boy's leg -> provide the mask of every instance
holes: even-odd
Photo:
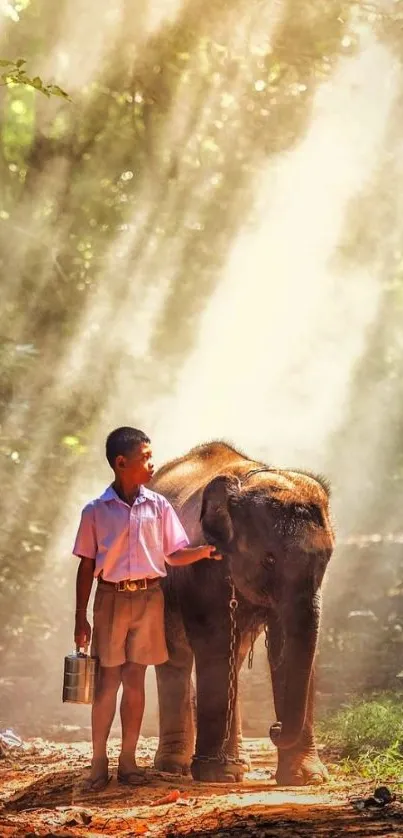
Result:
[[[158,585],[143,591],[133,593],[131,600],[131,622],[126,644],[126,662],[122,667],[123,693],[121,707],[122,731],[122,750],[119,762],[119,774],[127,780],[132,774],[132,784],[136,785],[136,779],[142,772],[136,768],[135,753],[143,716],[145,697],[145,674],[147,665],[155,665],[166,661],[168,657],[164,631],[164,602],[162,590]]]
[[[122,678],[122,668],[126,656],[125,649],[126,639],[131,617],[130,597],[100,583],[97,588],[94,601],[94,615],[91,654],[100,658],[100,666],[92,712],[93,756],[90,782],[94,783],[100,778],[108,778],[107,741],[116,709],[117,694]]]
[[[122,725],[122,750],[119,759],[119,773],[126,775],[134,773],[136,769],[135,758],[135,753],[140,731],[144,711],[145,699],[145,679],[146,665],[128,662],[122,666],[121,672],[123,688],[122,700],[120,709]]]
[[[93,755],[90,778],[92,783],[108,776],[107,741],[116,709],[117,693],[122,679],[122,666],[106,667],[101,666],[99,672],[94,700],[92,707],[92,729]]]

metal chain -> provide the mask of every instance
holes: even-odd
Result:
[[[224,764],[245,765],[247,764],[246,760],[239,757],[232,757],[226,754],[222,754],[221,749],[216,756],[198,755],[194,754],[192,757],[192,763],[207,763]]]
[[[239,604],[237,599],[235,586],[231,576],[227,576],[226,578],[230,586],[230,598],[229,602],[230,622],[229,665],[227,707],[224,738],[216,756],[199,755],[193,754],[193,762],[214,763],[231,763],[244,764],[245,760],[231,757],[225,753],[225,748],[230,739],[236,699],[237,680],[236,653],[237,632],[236,613]],[[253,662],[253,648],[258,633],[256,627],[253,627],[251,634],[251,646],[248,658],[248,668],[251,669]],[[269,471],[276,470],[265,467],[259,467],[259,468],[251,470],[244,476],[243,481],[247,480],[251,476],[256,473],[263,471]],[[268,639],[267,626],[265,626],[267,649]]]
[[[229,667],[227,705],[225,728],[224,737],[220,748],[216,756],[193,755],[193,762],[206,763],[237,764],[244,765],[246,761],[238,757],[231,757],[225,752],[225,748],[230,739],[236,699],[237,687],[237,632],[236,611],[239,605],[232,577],[228,576],[227,580],[230,586],[230,598],[229,603],[230,627],[229,658],[228,656]]]
[[[236,665],[237,641],[237,634],[236,611],[238,607],[238,602],[234,583],[231,576],[227,576],[230,587],[229,614],[230,618],[229,663],[227,707],[224,738],[219,753],[220,758],[226,760],[225,748],[230,739],[237,692],[237,669]]]
[[[258,624],[254,624],[251,629],[250,636],[251,634],[251,643],[248,655],[248,669],[251,670],[253,665],[254,650],[254,646],[257,638],[259,634],[260,623]]]

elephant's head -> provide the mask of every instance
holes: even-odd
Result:
[[[200,518],[205,538],[216,546],[227,558],[235,586],[247,601],[261,608],[275,609],[282,625],[285,647],[284,682],[284,702],[282,712],[282,732],[277,734],[276,744],[282,747],[291,747],[299,737],[305,720],[308,693],[318,634],[320,611],[320,589],[325,570],[333,548],[333,534],[329,518],[327,489],[317,480],[303,473],[268,470],[242,482],[237,476],[225,475],[214,478],[204,489]]]

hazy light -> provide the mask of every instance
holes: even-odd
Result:
[[[177,16],[179,11],[183,6],[183,0],[150,0],[147,4],[145,23],[145,31],[147,35],[157,31],[164,24],[173,22]]]
[[[221,283],[200,320],[197,346],[180,373],[177,390],[164,409],[155,436],[161,449],[173,454],[205,439],[222,436],[240,444],[257,456],[276,457],[277,461],[309,462],[321,460],[328,436],[341,420],[349,392],[350,379],[355,363],[365,349],[367,328],[376,314],[379,294],[378,279],[367,270],[357,270],[341,275],[333,263],[350,199],[357,195],[375,168],[396,89],[397,76],[392,55],[368,35],[363,50],[357,57],[341,58],[332,80],[321,87],[316,95],[309,132],[296,149],[276,157],[259,176],[257,210],[260,222],[242,233],[234,243]]]
[[[340,274],[335,259],[349,205],[371,178],[379,158],[388,120],[397,92],[397,74],[392,54],[361,29],[362,49],[358,56],[340,58],[336,74],[317,91],[307,134],[293,150],[274,157],[256,176],[254,210],[231,247],[219,285],[194,327],[198,335],[193,353],[178,363],[176,389],[167,397],[161,394],[158,382],[149,382],[150,401],[143,401],[138,389],[139,369],[147,368],[152,340],[182,262],[187,230],[198,229],[203,236],[202,210],[212,202],[221,174],[214,170],[188,184],[189,171],[179,169],[176,182],[166,181],[163,194],[152,174],[145,174],[138,186],[135,212],[112,240],[93,294],[88,296],[48,392],[41,395],[45,421],[36,421],[31,433],[29,456],[22,458],[18,449],[9,454],[16,467],[15,484],[3,504],[7,529],[20,526],[18,498],[41,473],[41,461],[48,448],[49,418],[72,399],[72,388],[122,355],[133,360],[133,377],[117,367],[113,379],[105,379],[99,414],[89,441],[100,450],[100,464],[96,474],[87,474],[85,463],[66,493],[49,547],[41,559],[45,575],[70,553],[80,505],[99,491],[111,474],[102,457],[104,438],[113,425],[138,424],[152,436],[158,463],[207,439],[222,436],[245,448],[248,453],[286,465],[321,467],[328,440],[341,421],[348,399],[352,373],[366,346],[367,330],[378,312],[379,280],[366,268]],[[119,41],[127,3],[104,0],[86,4],[70,0],[55,32],[53,48],[37,69],[46,80],[51,76],[75,96],[88,95]],[[198,73],[198,58],[193,54],[188,57],[188,73],[183,73],[157,142],[165,151],[166,166],[179,148],[182,161],[215,152],[210,128],[243,94],[242,72],[235,75],[224,92],[216,87],[216,79]],[[54,254],[37,280],[33,304],[40,300],[54,271],[60,272],[57,235],[34,208],[56,201],[68,183],[68,168],[57,158],[38,179],[35,199],[29,194],[20,214],[27,226],[19,241],[19,267],[4,293],[7,300],[18,299],[25,260],[30,257],[28,239],[37,238]],[[246,37],[251,51],[267,48],[283,13],[283,3],[268,4],[264,19],[249,30],[249,20],[239,20],[231,35],[231,45],[245,51]],[[156,32],[165,22],[172,22],[183,5],[178,1],[155,2],[139,15],[130,55],[134,62],[145,34]],[[27,401],[13,404],[1,430],[7,439],[23,424],[26,408],[38,384],[27,382]],[[173,220],[165,241],[156,234],[159,217]],[[128,163],[115,173],[123,182],[135,176]],[[267,81],[259,78],[254,82],[255,93],[263,92]],[[231,153],[228,139],[219,147],[223,155]],[[116,293],[115,279],[124,276],[126,281]],[[224,32],[224,22],[218,21],[218,35]],[[106,23],[94,27],[94,16]]]

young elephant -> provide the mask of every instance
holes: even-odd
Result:
[[[302,472],[279,470],[254,462],[224,443],[215,442],[192,449],[187,455],[164,466],[154,477],[153,488],[167,497],[176,510],[193,545],[206,541],[215,545],[225,558],[217,563],[204,561],[184,568],[170,568],[165,589],[167,641],[170,661],[157,668],[160,714],[160,739],[155,764],[161,770],[187,773],[190,767],[194,779],[216,782],[241,779],[246,765],[239,759],[240,721],[236,705],[237,675],[251,641],[251,632],[258,633],[267,625],[271,671],[277,720],[269,732],[278,750],[277,782],[283,786],[323,782],[328,775],[317,754],[313,728],[314,683],[313,670],[319,629],[321,584],[335,542],[329,516],[328,490],[324,481]],[[197,731],[195,752],[190,684],[193,660],[196,667],[197,697]]]

